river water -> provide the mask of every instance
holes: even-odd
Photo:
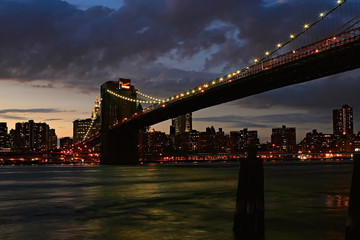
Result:
[[[122,166],[0,166],[0,239],[22,240],[43,239],[99,239],[104,240],[111,239],[132,240],[155,239],[172,240],[189,239],[194,240],[213,239],[222,240],[233,239],[232,227],[238,175],[238,163],[221,164],[169,166],[161,165]],[[343,239],[346,221],[349,190],[351,180],[352,164],[325,165],[311,164],[304,165],[294,164],[275,165],[267,164],[265,168],[265,224],[266,240],[327,239]]]

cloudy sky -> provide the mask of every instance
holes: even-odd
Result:
[[[116,80],[120,77],[132,79],[132,83],[143,92],[159,98],[164,98],[191,88],[248,65],[253,58],[263,55],[264,51],[287,39],[290,33],[300,32],[303,24],[315,21],[320,12],[332,9],[337,3],[333,0],[150,0],[0,0],[0,85],[1,91],[0,122],[8,122],[8,128],[14,128],[14,123],[32,119],[38,122],[46,122],[55,129],[59,137],[72,136],[72,122],[76,119],[89,117],[101,83],[110,80]],[[222,127],[226,132],[246,128],[258,130],[262,141],[270,140],[271,128],[284,125],[297,128],[298,139],[303,138],[305,133],[315,128],[326,133],[332,133],[331,116],[332,110],[346,103],[353,106],[355,117],[355,131],[360,130],[360,108],[359,104],[360,71],[356,70],[306,83],[276,90],[209,108],[193,113],[193,127],[203,132],[207,126]],[[167,131],[170,123],[168,121],[153,126],[156,130]],[[358,0],[347,0],[359,6]]]

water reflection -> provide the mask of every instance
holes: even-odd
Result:
[[[237,167],[169,166],[116,166],[10,167],[0,168],[0,239],[130,239],[134,240],[147,239],[233,239],[232,229],[238,169]],[[351,165],[338,168],[313,166],[265,168],[266,239],[336,239],[343,236],[348,200],[351,171]]]

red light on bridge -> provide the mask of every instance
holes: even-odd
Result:
[[[164,108],[166,105],[164,104],[160,105]]]

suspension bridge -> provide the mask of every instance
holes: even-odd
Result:
[[[82,142],[77,143],[76,147],[101,143],[101,164],[119,164],[138,163],[138,134],[141,129],[174,117],[198,110],[271,90],[324,77],[359,68],[360,64],[360,3],[355,0],[338,0],[333,8],[328,11],[319,13],[313,22],[304,24],[298,33],[290,33],[285,41],[274,44],[274,49],[264,51],[263,57],[253,59],[250,65],[195,87],[163,99],[152,97],[137,90],[127,81],[120,82],[114,81],[103,84],[101,90],[101,131],[91,135],[87,132]],[[142,108],[137,104],[142,104],[148,107]]]

